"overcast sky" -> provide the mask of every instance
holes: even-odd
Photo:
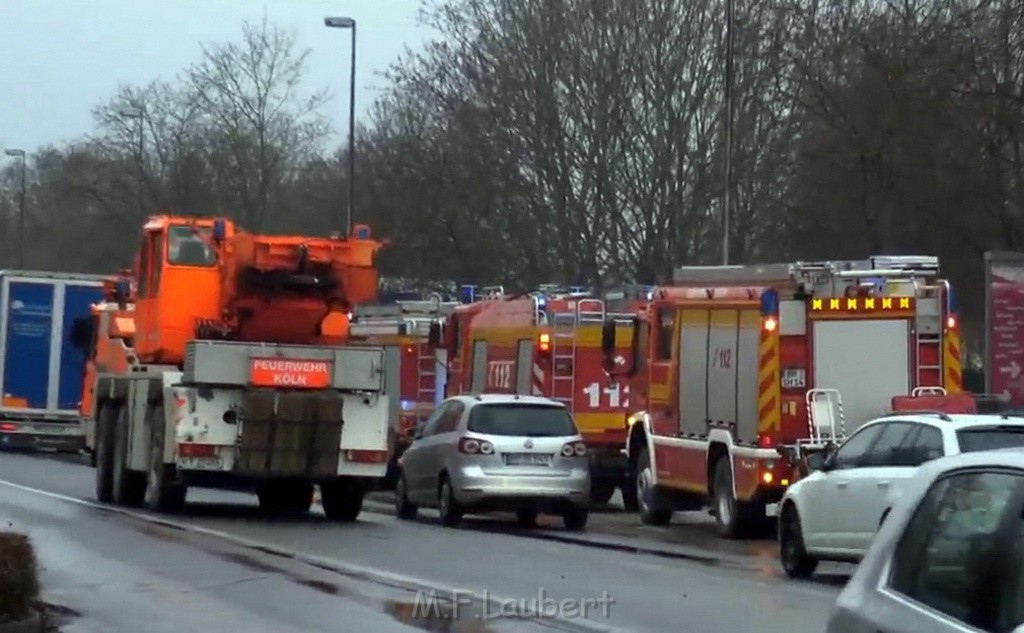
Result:
[[[311,48],[307,78],[309,90],[328,87],[334,96],[328,110],[337,131],[347,126],[349,32],[324,27],[325,15],[342,15],[355,18],[358,25],[357,56],[357,112],[366,112],[382,81],[373,72],[385,70],[407,46],[417,48],[429,32],[417,25],[418,0],[70,0],[0,0],[0,147],[34,149],[41,145],[74,139],[92,131],[91,109],[114,94],[119,83],[142,85],[156,78],[172,79],[200,56],[200,42],[240,40],[242,21],[259,21],[265,13],[272,22],[297,32],[299,46]]]

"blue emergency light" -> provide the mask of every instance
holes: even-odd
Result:
[[[362,226],[357,229],[356,234],[356,238],[360,240],[370,240],[370,231],[369,227]]]
[[[461,291],[461,297],[462,303],[473,303],[475,299],[477,286],[473,285],[462,285],[460,289]]]
[[[582,294],[588,292],[584,286],[570,286],[570,294]]]
[[[761,296],[761,315],[766,317],[769,316],[777,316],[779,312],[779,297],[777,291],[770,289],[766,289]]]
[[[227,231],[226,220],[223,218],[216,218],[213,223],[213,239],[219,242],[225,240]]]
[[[126,299],[131,296],[131,281],[124,279],[119,279],[116,284],[116,291],[119,296]]]
[[[655,286],[651,285],[643,286],[644,295],[648,301],[654,300],[653,299]]]

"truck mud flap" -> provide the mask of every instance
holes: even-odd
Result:
[[[248,390],[243,397],[242,425],[239,450],[234,469],[236,473],[254,476],[325,478],[335,476],[338,472],[341,433],[343,424],[343,400],[340,394],[332,391],[302,392],[282,392],[269,390]]]

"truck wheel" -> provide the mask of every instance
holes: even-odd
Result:
[[[117,422],[115,426],[114,434],[113,469],[112,473],[113,487],[113,500],[115,504],[127,507],[140,507],[144,499],[146,483],[144,474],[129,470],[128,465],[129,441],[129,421],[128,408],[127,404],[121,404],[118,408]]]
[[[350,522],[355,521],[361,512],[363,503],[364,491],[358,482],[344,477],[321,485],[321,501],[324,512],[328,519],[333,521]]]
[[[754,505],[740,502],[734,497],[732,472],[728,457],[720,457],[716,463],[714,471],[714,509],[719,532],[724,538],[735,539],[742,538],[756,531],[766,523],[762,510],[760,518],[754,515]]]
[[[634,474],[627,474],[623,482],[619,487],[622,498],[624,510],[627,512],[638,512],[638,504],[636,478]]]
[[[97,500],[102,503],[111,503],[113,499],[113,479],[115,428],[117,410],[114,405],[105,402],[100,404],[95,424],[95,439],[94,454],[96,458],[96,469],[95,476]]]
[[[150,438],[150,462],[146,480],[146,488],[144,496],[144,504],[150,510],[163,513],[178,513],[184,510],[187,492],[187,487],[182,483],[175,481],[175,467],[164,463],[165,426],[162,405],[151,409],[149,416],[151,433]]]
[[[671,522],[672,510],[664,500],[654,484],[653,473],[647,447],[642,447],[640,451],[637,466],[636,493],[640,518],[643,524],[657,526],[666,526]]]
[[[590,497],[591,502],[597,504],[607,504],[615,493],[615,484],[610,481],[602,479],[594,479],[591,486]]]

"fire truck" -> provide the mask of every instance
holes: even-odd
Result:
[[[434,340],[444,348],[448,362],[447,395],[484,392],[542,395],[565,404],[573,414],[591,456],[592,500],[598,503],[608,503],[617,488],[622,489],[624,505],[635,511],[634,487],[625,486],[625,465],[626,417],[630,404],[629,387],[611,379],[602,369],[601,343],[603,323],[608,319],[618,324],[615,345],[620,363],[625,364],[631,352],[629,314],[609,312],[606,301],[579,287],[563,288],[546,284],[535,292],[509,296],[501,286],[485,287],[478,300],[474,287],[465,287],[464,298],[467,303],[455,309],[448,319],[443,338],[438,333]],[[635,310],[646,298],[619,293],[619,308]]]
[[[602,342],[606,372],[634,385],[627,449],[629,476],[637,490],[641,520],[650,525],[668,525],[675,510],[699,510],[709,499],[722,536],[735,538],[772,524],[771,510],[797,474],[791,455],[839,441],[868,420],[889,412],[895,396],[961,392],[958,324],[949,283],[940,277],[937,258],[881,255],[868,260],[725,267],[688,267],[677,270],[673,286],[656,288],[649,308],[634,316],[634,361],[624,368],[616,364],[619,324],[607,321]]]
[[[382,244],[371,238],[369,227],[358,224],[351,235],[335,238],[249,234],[225,218],[157,215],[145,222],[133,272],[113,281],[105,300],[94,307],[90,332],[77,332],[76,343],[86,346],[89,362],[84,376],[83,409],[87,445],[94,455],[97,500],[165,512],[181,511],[189,486],[245,490],[256,492],[262,509],[271,514],[292,515],[308,512],[318,485],[325,515],[331,520],[352,521],[360,514],[365,491],[378,484],[387,467],[388,400],[383,383],[383,348],[348,344],[353,306],[376,301],[378,277],[374,259]]]
[[[446,350],[429,342],[431,327],[442,322],[461,302],[447,300],[436,294],[426,300],[397,300],[393,304],[355,306],[350,325],[350,345],[364,344],[384,348],[384,376],[385,392],[389,398],[389,421],[388,444],[390,453],[387,474],[381,486],[389,490],[395,482],[397,459],[410,443],[412,434],[417,425],[423,423],[444,397]]]

